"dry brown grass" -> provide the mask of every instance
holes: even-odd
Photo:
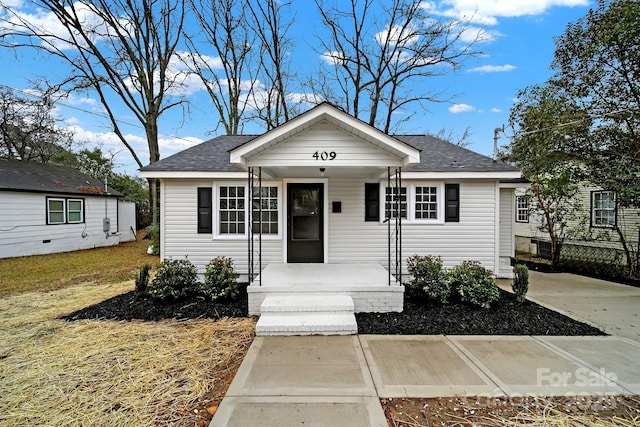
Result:
[[[183,426],[206,425],[211,416],[206,410],[219,402],[253,338],[255,322],[250,319],[164,321],[155,323],[82,321],[67,323],[57,317],[132,289],[134,284],[130,281],[125,283],[102,285],[91,283],[48,292],[31,292],[0,299],[0,318],[3,324],[0,335],[0,424],[8,426],[61,426],[84,425],[107,426],[156,426],[160,425]]]
[[[71,285],[92,281],[103,283],[112,283],[131,280],[144,262],[149,263],[155,267],[159,262],[159,256],[146,255],[146,251],[149,244],[148,239],[124,243],[116,246],[71,252],[4,259],[0,259],[0,297],[25,292],[41,290],[46,291],[58,289]]]

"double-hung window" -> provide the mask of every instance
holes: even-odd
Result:
[[[225,185],[215,185],[215,208],[212,213],[216,230],[215,235],[219,237],[246,237],[248,232],[251,231],[256,234],[268,235],[272,237],[278,236],[280,231],[280,202],[279,187],[266,185],[254,188],[251,199],[246,185]],[[199,206],[204,208],[206,204],[199,201]],[[252,230],[248,226],[250,219]]]
[[[438,213],[439,208],[438,197],[438,187],[434,186],[415,186],[415,208],[414,215],[416,220],[426,219],[427,220],[437,220],[439,216]]]
[[[52,198],[47,198],[47,224],[51,225],[60,224],[65,224],[84,223],[84,199],[64,198]]]
[[[614,227],[616,224],[616,199],[614,191],[593,191],[591,194],[591,223],[592,227]]]
[[[407,192],[407,187],[385,187],[385,219],[392,219],[398,217],[398,210],[400,213],[400,217],[404,219],[408,219]]]
[[[517,195],[515,201],[516,199],[516,204],[515,208],[516,210],[516,219],[515,217],[516,222],[525,223],[529,223],[529,197],[525,195]]]
[[[266,186],[259,188],[253,188],[253,232],[265,234],[277,235],[279,231],[278,204],[278,187],[274,186]]]
[[[219,186],[218,203],[219,225],[219,234],[224,235],[245,235],[245,220],[246,216],[245,205],[245,186]]]
[[[381,193],[384,198],[384,220],[397,218],[399,210],[401,218],[409,223],[433,223],[460,222],[460,184],[447,184],[432,182],[415,182],[399,188],[385,186]],[[369,203],[375,203],[375,199],[370,200],[370,188],[365,185],[365,201],[366,207],[365,220],[369,221],[374,216],[370,214],[372,208]]]

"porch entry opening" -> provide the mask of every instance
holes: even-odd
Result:
[[[324,224],[323,199],[324,185],[320,183],[288,183],[287,188],[287,255],[287,263],[324,263]]]

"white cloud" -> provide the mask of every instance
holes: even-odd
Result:
[[[330,65],[339,65],[343,63],[345,61],[344,54],[340,52],[336,51],[329,51],[322,54],[321,57],[322,60]]]
[[[407,46],[416,43],[420,37],[415,32],[412,26],[405,28],[399,25],[395,25],[380,32],[375,35],[376,42],[381,45],[388,44],[392,46]]]
[[[15,15],[4,14],[7,22],[2,21],[2,28],[0,28],[0,34],[6,30],[10,32],[13,27],[23,28],[25,24],[40,31],[44,35],[50,35],[47,39],[50,44],[61,50],[71,50],[77,48],[71,43],[65,40],[72,40],[69,32],[56,16],[53,12],[47,12],[42,9],[36,9],[33,13],[23,10],[24,2],[18,0],[14,0],[9,3],[13,3]],[[91,7],[84,3],[77,1],[71,7],[66,5],[65,9],[74,9],[79,21],[82,22],[84,32],[92,37],[92,41],[97,41],[106,39],[113,31],[106,25],[104,21]],[[76,40],[81,40],[81,37],[77,37]]]
[[[551,7],[566,7],[587,6],[590,4],[589,0],[442,0],[438,5],[434,2],[425,2],[424,6],[431,12],[440,14],[445,16],[470,19],[471,21],[479,24],[492,26],[497,25],[499,17],[513,17],[539,15],[546,13]]]
[[[494,107],[491,110],[492,113],[501,113],[502,111],[501,109]]]
[[[449,111],[454,114],[470,112],[476,111],[476,108],[470,105],[462,103],[459,103],[449,107]]]
[[[477,72],[488,73],[505,72],[509,72],[514,70],[518,68],[510,64],[506,64],[504,65],[485,65],[469,69],[468,72]]]

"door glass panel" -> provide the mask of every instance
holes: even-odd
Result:
[[[316,188],[293,188],[293,193],[291,196],[292,205],[291,210],[292,220],[291,225],[292,229],[291,232],[292,240],[320,240],[319,196],[319,190]]]

